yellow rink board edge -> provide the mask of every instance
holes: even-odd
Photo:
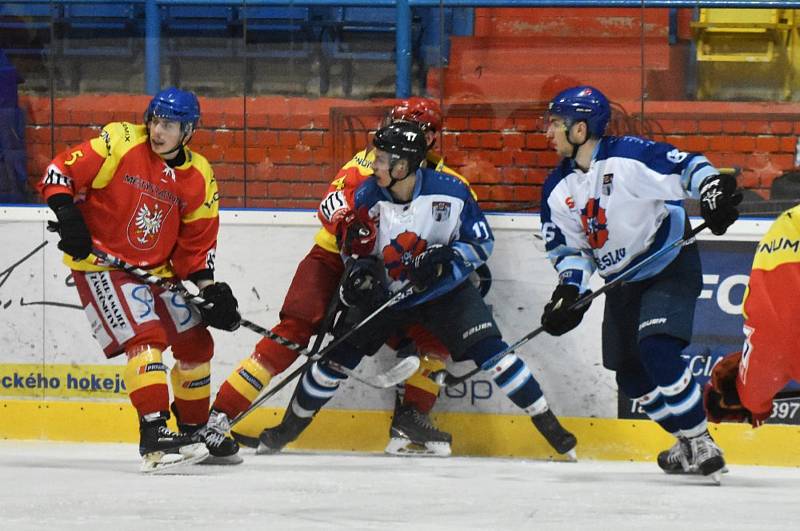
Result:
[[[129,404],[120,402],[42,401],[30,400],[0,400],[0,439],[138,443],[138,432],[135,412]],[[441,413],[432,415],[439,428],[453,433],[453,454],[464,456],[486,456],[543,459],[560,459],[540,436],[526,416],[465,413]],[[579,459],[653,461],[658,452],[669,447],[674,440],[651,421],[562,417],[563,424],[577,436],[579,442],[577,449]],[[289,448],[328,451],[382,452],[387,442],[391,413],[387,411],[335,410],[328,409],[322,411],[306,432]],[[731,464],[782,466],[800,466],[800,426],[768,425],[755,430],[744,424],[711,425],[712,434],[725,453],[726,460]],[[247,417],[236,429],[253,436],[264,427],[277,424],[283,414],[283,408],[260,408]]]

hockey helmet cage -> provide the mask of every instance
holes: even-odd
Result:
[[[601,91],[591,86],[577,86],[562,91],[550,101],[547,114],[561,117],[570,125],[576,122],[583,121],[587,123],[588,131],[591,136],[598,137],[603,136],[610,120],[611,114],[609,101]]]
[[[418,123],[424,131],[437,131],[441,130],[443,119],[441,109],[437,101],[428,98],[411,97],[402,101],[392,108],[390,115],[393,121],[396,120],[409,121]]]
[[[376,132],[373,142],[375,148],[391,154],[397,159],[406,159],[409,164],[409,173],[416,171],[426,156],[428,148],[423,130],[417,122],[403,121],[398,121],[383,127]]]
[[[173,87],[169,87],[158,92],[150,102],[145,113],[144,119],[146,125],[155,116],[163,118],[181,123],[184,134],[187,134],[195,129],[200,117],[200,108],[198,100],[194,93],[190,91],[186,91]]]

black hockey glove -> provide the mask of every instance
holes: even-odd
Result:
[[[387,298],[387,291],[384,281],[383,267],[378,258],[370,256],[357,259],[346,273],[345,278],[339,289],[339,298],[346,307],[354,307],[366,312],[373,310],[385,302]]]
[[[569,309],[580,297],[578,287],[571,284],[560,284],[555,289],[549,302],[545,305],[543,314],[541,320],[541,324],[546,332],[554,336],[559,336],[568,332],[578,326],[582,320],[584,314],[590,305],[588,304],[576,309]],[[585,297],[592,292],[587,291]]]
[[[716,235],[723,235],[729,226],[735,222],[739,215],[738,209],[736,207],[742,200],[742,193],[736,193],[737,184],[734,176],[721,174],[708,176],[700,186],[700,202],[701,214],[711,231]]]
[[[424,291],[428,289],[440,279],[450,274],[453,266],[452,262],[458,255],[450,246],[437,244],[431,246],[415,257],[408,272],[409,279],[415,288],[419,291]]]
[[[48,199],[48,204],[58,219],[57,223],[49,222],[48,230],[59,233],[60,239],[57,247],[77,260],[85,259],[91,253],[92,243],[91,235],[80,211],[74,203],[72,196],[65,194],[55,194]]]
[[[228,331],[235,331],[240,325],[241,317],[238,311],[238,303],[231,290],[228,284],[222,282],[218,282],[207,286],[200,291],[199,295],[208,302],[213,303],[213,307],[209,308],[203,307],[199,308],[204,322],[209,326]]]

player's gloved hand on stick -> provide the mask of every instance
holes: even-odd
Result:
[[[77,260],[85,259],[91,253],[92,243],[91,235],[80,211],[75,204],[72,196],[65,194],[55,194],[48,199],[48,204],[58,219],[57,223],[49,222],[48,230],[59,233],[60,239],[57,247]]]
[[[353,211],[349,211],[338,225],[337,243],[341,251],[348,256],[366,256],[370,255],[374,248],[377,232],[375,224],[366,213],[357,213]]]
[[[736,192],[736,180],[734,176],[725,174],[708,176],[700,185],[700,202],[701,214],[704,220],[715,235],[723,235],[729,226],[735,222],[739,215],[738,209],[736,207],[742,200],[742,194]]]
[[[209,308],[205,307],[199,307],[204,322],[209,326],[228,331],[235,331],[240,325],[241,317],[238,311],[238,302],[234,296],[231,289],[227,283],[220,282],[209,285],[200,290],[199,296],[208,302],[213,303],[213,307]]]
[[[383,277],[382,265],[378,258],[370,256],[357,259],[346,273],[346,276],[339,289],[339,298],[344,305],[351,308],[357,308],[363,311],[369,311],[379,306],[385,302],[387,297],[387,292]]]
[[[580,297],[579,287],[571,284],[559,284],[555,289],[549,302],[545,305],[543,314],[541,320],[541,324],[546,332],[554,336],[559,336],[568,332],[578,326],[582,319],[590,304],[574,309],[569,309]],[[592,292],[587,290],[585,297]]]
[[[715,423],[726,421],[740,422],[747,421],[754,427],[760,426],[771,414],[770,410],[759,413],[754,413],[744,407],[741,401],[736,384],[742,352],[737,352],[726,356],[715,365],[710,379],[704,387],[704,404],[708,420]]]
[[[415,288],[419,291],[424,291],[428,289],[440,279],[450,274],[453,266],[453,261],[458,255],[452,247],[440,244],[436,244],[429,247],[415,257],[408,272],[409,279]]]

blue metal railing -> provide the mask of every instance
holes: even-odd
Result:
[[[397,12],[396,27],[396,96],[405,98],[411,94],[412,62],[412,7],[468,8],[483,7],[559,7],[578,8],[599,7],[622,8],[771,8],[800,9],[800,0],[510,0],[131,0],[130,3],[143,3],[145,7],[145,67],[146,91],[152,95],[160,89],[160,55],[159,50],[160,30],[159,5],[173,4],[206,5],[328,6],[361,7],[396,7]],[[98,3],[102,0],[24,0],[22,3]]]

